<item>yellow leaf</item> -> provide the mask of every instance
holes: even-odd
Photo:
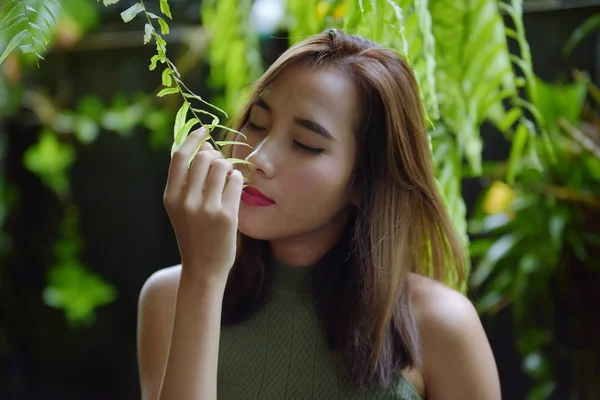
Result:
[[[482,208],[488,214],[496,214],[504,211],[514,198],[515,194],[511,187],[500,181],[494,181],[488,190],[483,201]]]

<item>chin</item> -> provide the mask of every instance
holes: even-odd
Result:
[[[276,226],[273,221],[267,218],[256,218],[259,216],[253,215],[248,215],[250,214],[241,210],[240,209],[238,227],[238,231],[244,235],[257,240],[272,240],[278,237],[278,232],[275,232],[274,226]]]

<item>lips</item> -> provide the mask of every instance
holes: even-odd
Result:
[[[266,206],[274,204],[274,201],[261,192],[257,189],[253,187],[246,187],[242,193],[242,201],[247,204],[253,206]]]

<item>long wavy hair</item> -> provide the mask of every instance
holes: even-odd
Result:
[[[359,152],[352,184],[359,188],[359,203],[349,217],[343,235],[314,271],[314,294],[320,319],[331,348],[343,353],[356,388],[390,387],[401,369],[420,365],[420,337],[411,308],[411,290],[407,276],[411,272],[433,278],[459,289],[466,279],[464,247],[454,228],[436,184],[423,107],[415,78],[407,62],[397,53],[362,38],[336,30],[327,30],[291,47],[277,59],[255,84],[252,93],[232,127],[239,130],[246,124],[252,104],[287,67],[299,64],[314,67],[338,68],[354,80],[362,102],[362,119],[356,136]],[[268,243],[250,238],[240,233],[236,261],[230,273],[223,305],[223,324],[236,324],[258,311],[269,297],[270,268]]]

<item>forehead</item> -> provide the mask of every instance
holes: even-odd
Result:
[[[295,117],[315,119],[318,123],[337,124],[336,128],[345,127],[354,131],[358,126],[361,113],[359,95],[357,88],[349,74],[338,68],[330,67],[313,67],[296,65],[286,68],[263,93],[261,97],[270,105],[274,112],[291,113]]]

